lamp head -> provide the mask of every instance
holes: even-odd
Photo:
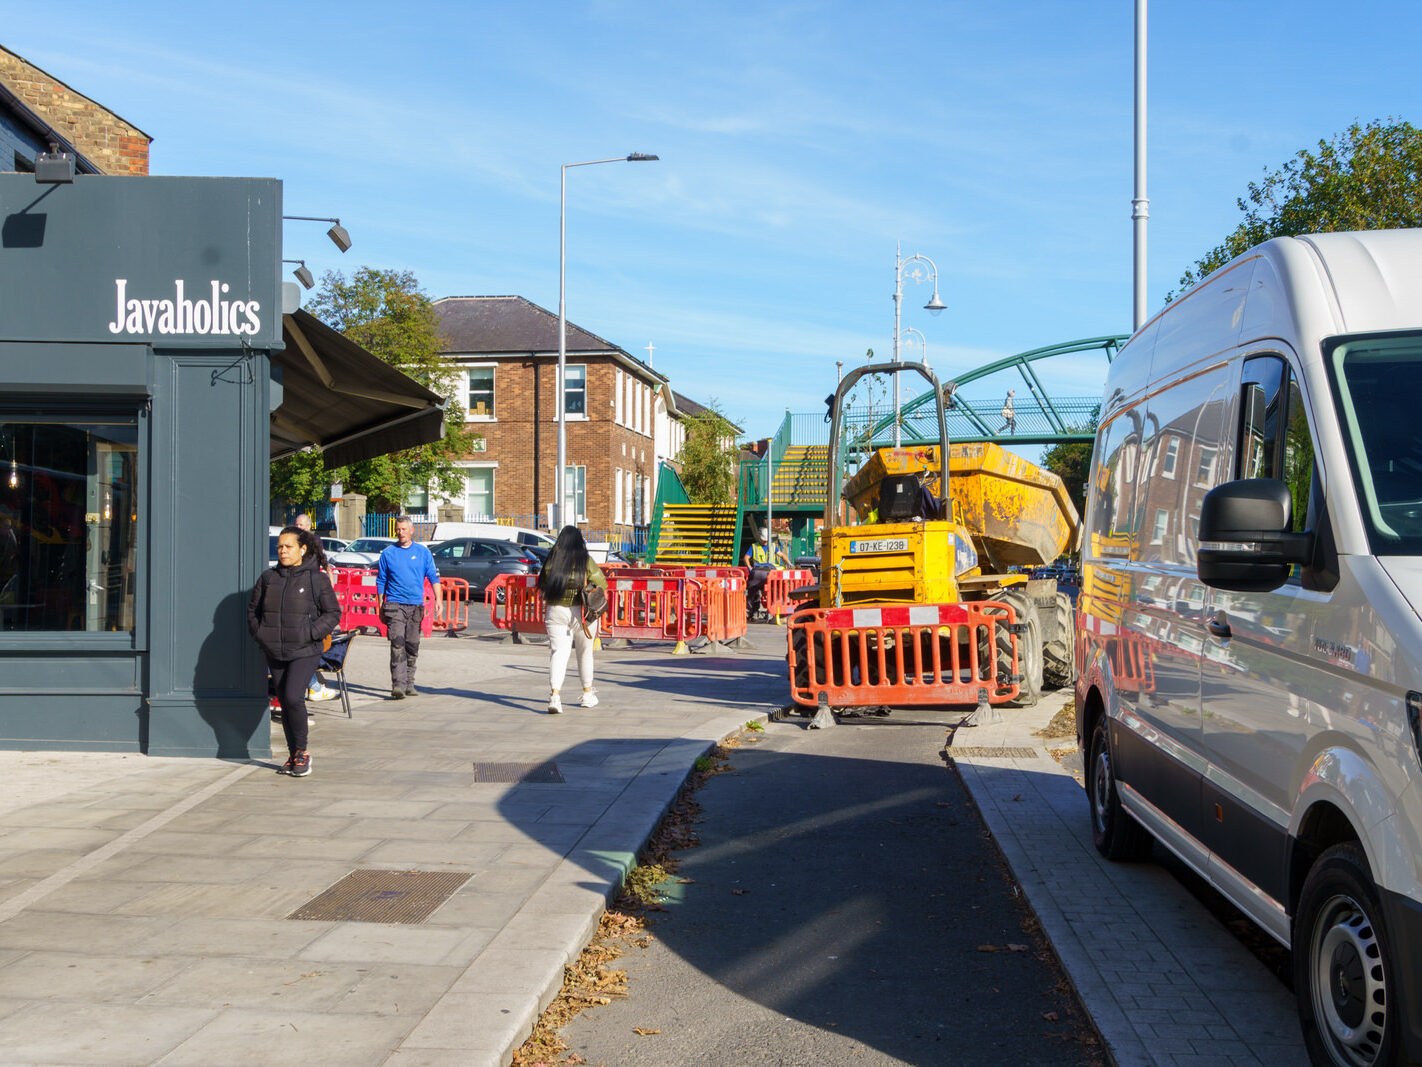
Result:
[[[946,309],[947,305],[941,301],[941,300],[936,288],[930,300],[924,307],[932,314],[937,315]]]
[[[292,272],[305,289],[309,290],[313,288],[314,284],[314,278],[312,272],[303,263]]]
[[[334,225],[328,231],[328,236],[343,254],[351,247],[352,243],[349,233],[340,223],[337,218]]]
[[[34,161],[34,177],[36,182],[48,184],[73,183],[75,175],[75,158],[62,150],[57,141],[50,141],[50,152],[38,154]]]
[[[655,161],[659,160],[659,156],[654,154],[637,153],[635,152],[630,154],[626,157],[626,161],[632,162]]]

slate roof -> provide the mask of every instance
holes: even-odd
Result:
[[[433,306],[440,319],[448,347],[445,352],[455,354],[556,353],[558,349],[558,319],[556,314],[520,296],[455,296],[434,301]],[[617,346],[568,321],[566,336],[566,351],[582,353],[597,352],[620,353],[629,360],[633,357]]]

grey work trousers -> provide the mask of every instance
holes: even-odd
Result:
[[[391,602],[387,600],[382,608],[382,620],[386,626],[391,651],[390,656],[391,684],[393,690],[405,691],[414,687],[416,664],[421,637],[421,627],[424,611],[424,604],[408,604]]]

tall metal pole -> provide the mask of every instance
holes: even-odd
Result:
[[[902,282],[903,260],[901,256],[901,243],[896,243],[894,308],[893,363],[898,364],[900,360],[900,318],[902,295]],[[894,447],[898,448],[901,443],[901,432],[899,423],[900,403],[900,390],[899,375],[895,373],[893,384],[894,426],[893,439]]]
[[[554,519],[553,528],[555,534],[564,527],[564,504],[566,497],[566,402],[565,379],[566,357],[566,172],[568,165],[564,164],[560,169],[560,253],[558,331],[558,354],[555,399],[557,415],[557,434]]]
[[[557,495],[553,511],[555,532],[565,524],[566,476],[566,395],[565,384],[566,362],[566,172],[568,168],[624,161],[631,162],[657,161],[659,156],[641,153],[632,153],[628,156],[563,164],[560,169],[560,246],[557,379],[556,385],[557,423],[557,469],[555,479],[555,491]]]
[[[1132,203],[1133,237],[1133,332],[1140,329],[1147,317],[1146,291],[1147,229],[1149,206],[1146,189],[1147,162],[1146,158],[1147,74],[1147,0],[1135,0],[1135,39],[1134,192]]]

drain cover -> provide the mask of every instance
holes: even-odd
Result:
[[[530,763],[488,762],[474,762],[473,767],[473,781],[477,783],[562,783],[566,781],[554,762]]]
[[[958,746],[950,746],[947,751],[948,755],[955,757],[998,758],[1018,758],[1027,759],[1036,758],[1039,754],[1035,748],[1021,747],[986,747]]]
[[[370,870],[359,870],[351,873],[289,915],[287,919],[304,920],[419,924],[429,916],[471,877],[471,873]]]

